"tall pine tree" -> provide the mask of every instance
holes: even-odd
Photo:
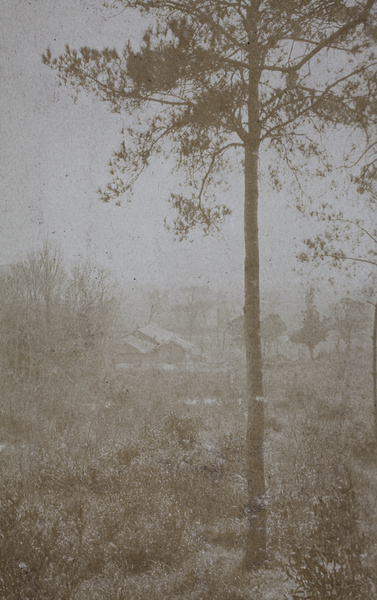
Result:
[[[48,50],[42,60],[55,70],[64,84],[71,84],[75,91],[84,90],[106,102],[111,110],[131,114],[135,125],[124,130],[124,141],[110,162],[111,183],[100,193],[105,201],[115,201],[131,192],[133,183],[145,171],[153,155],[167,156],[187,178],[170,198],[175,214],[173,229],[180,240],[187,236],[191,228],[200,225],[207,234],[219,227],[231,208],[217,203],[214,191],[227,165],[232,159],[244,167],[245,302],[244,314],[247,365],[248,417],[246,438],[249,528],[245,556],[246,566],[258,566],[266,560],[266,520],[267,514],[263,448],[264,432],[264,411],[260,330],[258,195],[261,149],[275,149],[291,168],[296,169],[299,153],[308,159],[320,153],[321,136],[330,126],[364,127],[368,112],[358,99],[369,92],[363,88],[364,75],[375,68],[368,51],[372,41],[375,0],[237,0],[118,0],[112,5],[145,15],[146,30],[141,46],[134,49],[128,41],[123,52],[108,48],[101,50],[84,47],[79,50],[67,49],[61,57],[53,58]]]

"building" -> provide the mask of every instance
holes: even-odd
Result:
[[[194,344],[180,337],[175,333],[160,327],[153,323],[147,325],[138,329],[132,333],[121,336],[118,342],[115,361],[117,365],[122,364],[128,364],[141,365],[157,363],[166,363],[171,364],[182,363],[198,357],[199,353]]]

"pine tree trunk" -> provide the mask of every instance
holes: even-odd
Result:
[[[245,298],[244,315],[247,380],[248,413],[246,439],[246,461],[248,488],[248,510],[249,524],[244,563],[247,568],[255,568],[263,564],[266,558],[266,495],[264,465],[264,406],[262,372],[262,358],[260,332],[259,248],[258,229],[258,159],[260,139],[259,108],[259,53],[257,35],[257,24],[258,20],[257,3],[252,1],[248,17],[249,25],[249,102],[248,109],[249,131],[245,146],[245,198],[244,221],[245,251]]]
[[[264,435],[264,412],[260,331],[259,257],[258,240],[257,207],[257,187],[255,175],[254,157],[251,152],[246,150],[245,170],[246,174],[245,225],[245,305],[244,309],[245,323],[245,338],[247,373],[248,418],[247,423],[246,446],[246,467],[247,465],[249,528],[246,547],[245,566],[252,567],[262,564],[266,557],[266,517],[264,459],[263,447]]]
[[[374,436],[376,444],[377,442],[377,302],[374,306],[374,313],[373,334],[372,338],[373,348],[373,365],[372,369],[373,383],[373,392],[374,414]]]

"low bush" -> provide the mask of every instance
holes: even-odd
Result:
[[[94,585],[105,590],[110,577],[121,582],[145,578],[163,577],[163,571],[185,574],[182,579],[188,582],[192,558],[206,546],[225,544],[232,548],[242,546],[244,516],[240,507],[244,499],[244,479],[239,475],[243,436],[221,436],[213,441],[200,418],[175,412],[164,416],[144,415],[144,422],[135,428],[123,420],[122,413],[129,414],[128,399],[107,409],[101,396],[76,406],[76,396],[60,398],[60,403],[55,402],[55,411],[43,411],[46,396],[35,391],[26,405],[10,407],[15,420],[22,421],[27,444],[19,443],[19,426],[15,426],[16,438],[4,448],[4,485],[0,494],[0,533],[4,549],[0,561],[0,599],[95,598]],[[181,585],[178,575],[169,577],[169,586]],[[106,598],[117,597],[112,586]],[[8,409],[3,405],[3,415],[10,413]],[[8,400],[16,401],[14,393]],[[143,591],[140,597],[147,593],[143,583]]]
[[[314,522],[310,537],[303,543],[292,541],[290,546],[289,563],[286,570],[294,584],[293,600],[305,598],[313,600],[324,600],[334,598],[354,600],[364,600],[375,597],[376,591],[365,563],[365,558],[368,548],[365,537],[360,530],[359,517],[359,508],[357,504],[355,487],[349,472],[345,470],[333,483],[330,495],[320,497],[312,503]]]

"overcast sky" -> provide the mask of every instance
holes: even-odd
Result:
[[[90,256],[97,266],[110,268],[120,282],[130,286],[135,282],[163,286],[197,284],[220,285],[242,290],[243,269],[242,178],[239,170],[234,170],[229,191],[223,199],[232,206],[233,214],[219,236],[204,239],[198,235],[194,243],[177,243],[162,225],[169,209],[165,200],[174,187],[174,178],[170,177],[168,165],[161,165],[142,179],[137,187],[133,203],[117,208],[101,203],[95,191],[107,181],[107,162],[119,143],[122,118],[107,111],[105,105],[83,95],[74,104],[66,88],[59,87],[55,73],[42,64],[41,55],[49,46],[54,56],[63,51],[66,43],[73,47],[85,45],[122,47],[129,36],[136,41],[140,30],[139,22],[122,15],[110,18],[96,1],[63,0],[1,0],[1,89],[1,162],[0,264],[6,264],[23,257],[25,252],[38,247],[46,236],[60,244],[67,258]],[[298,277],[292,271],[296,265],[296,241],[302,238],[305,227],[287,204],[291,199],[286,189],[279,194],[264,188],[261,194],[260,224],[261,230],[261,274],[263,295],[270,294],[272,289],[286,302],[291,302],[299,287]]]

